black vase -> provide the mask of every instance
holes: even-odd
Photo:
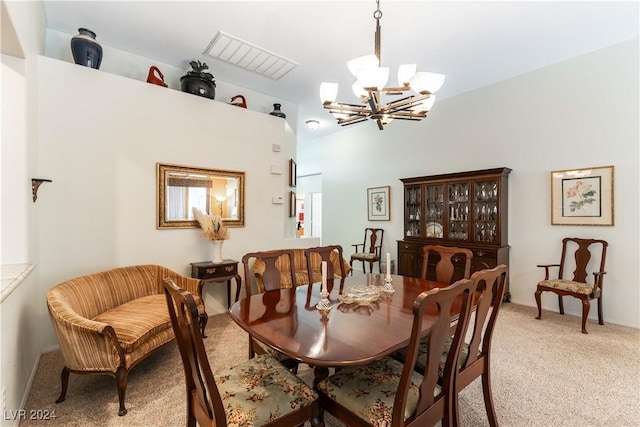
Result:
[[[193,94],[211,99],[215,99],[215,82],[196,76],[185,75],[181,77],[180,81],[181,83],[181,90],[184,92]]]
[[[95,40],[96,35],[93,31],[83,28],[78,28],[79,34],[71,38],[71,48],[75,64],[86,66],[95,69],[99,69],[103,54],[101,45]]]
[[[281,104],[277,103],[275,103],[274,105],[273,103],[274,110],[269,113],[271,115],[279,117],[284,118],[286,119],[286,115],[285,113],[281,111]]]

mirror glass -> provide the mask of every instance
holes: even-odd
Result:
[[[157,209],[158,215],[157,228],[198,228],[199,225],[193,214],[193,206],[208,214],[220,215],[226,227],[244,227],[244,172],[199,168],[176,165],[157,163]]]

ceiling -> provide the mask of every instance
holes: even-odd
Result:
[[[357,103],[351,91],[353,80],[346,67],[346,61],[373,52],[375,22],[373,15],[376,5],[374,0],[308,1],[72,1],[44,0],[48,28],[75,35],[79,27],[89,28],[98,34],[98,40],[103,44],[186,69],[191,59],[198,58],[208,63],[217,79],[298,104],[298,140],[303,141],[341,130],[320,103],[318,89],[322,81],[340,83],[338,101]],[[436,97],[440,100],[636,37],[639,31],[639,1],[583,1],[522,1],[500,2],[474,1],[416,1],[380,0],[382,30],[381,57],[383,65],[391,67],[389,84],[395,84],[395,73],[399,64],[416,63],[419,70],[446,74],[447,79]],[[296,62],[297,67],[277,81],[202,54],[219,30]],[[318,119],[321,125],[315,131],[307,130],[303,123],[309,119]],[[388,126],[413,126],[403,122]],[[376,126],[373,122],[352,126]]]

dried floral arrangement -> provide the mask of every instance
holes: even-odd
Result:
[[[193,210],[195,216],[202,229],[204,230],[202,234],[210,240],[225,240],[230,238],[228,229],[224,227],[222,219],[220,215],[216,215],[206,214],[194,207]]]

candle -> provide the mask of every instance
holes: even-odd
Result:
[[[326,261],[322,261],[321,267],[322,277],[322,293],[327,293],[327,265]]]
[[[386,274],[387,278],[389,278],[391,277],[390,268],[390,253],[386,253]]]

